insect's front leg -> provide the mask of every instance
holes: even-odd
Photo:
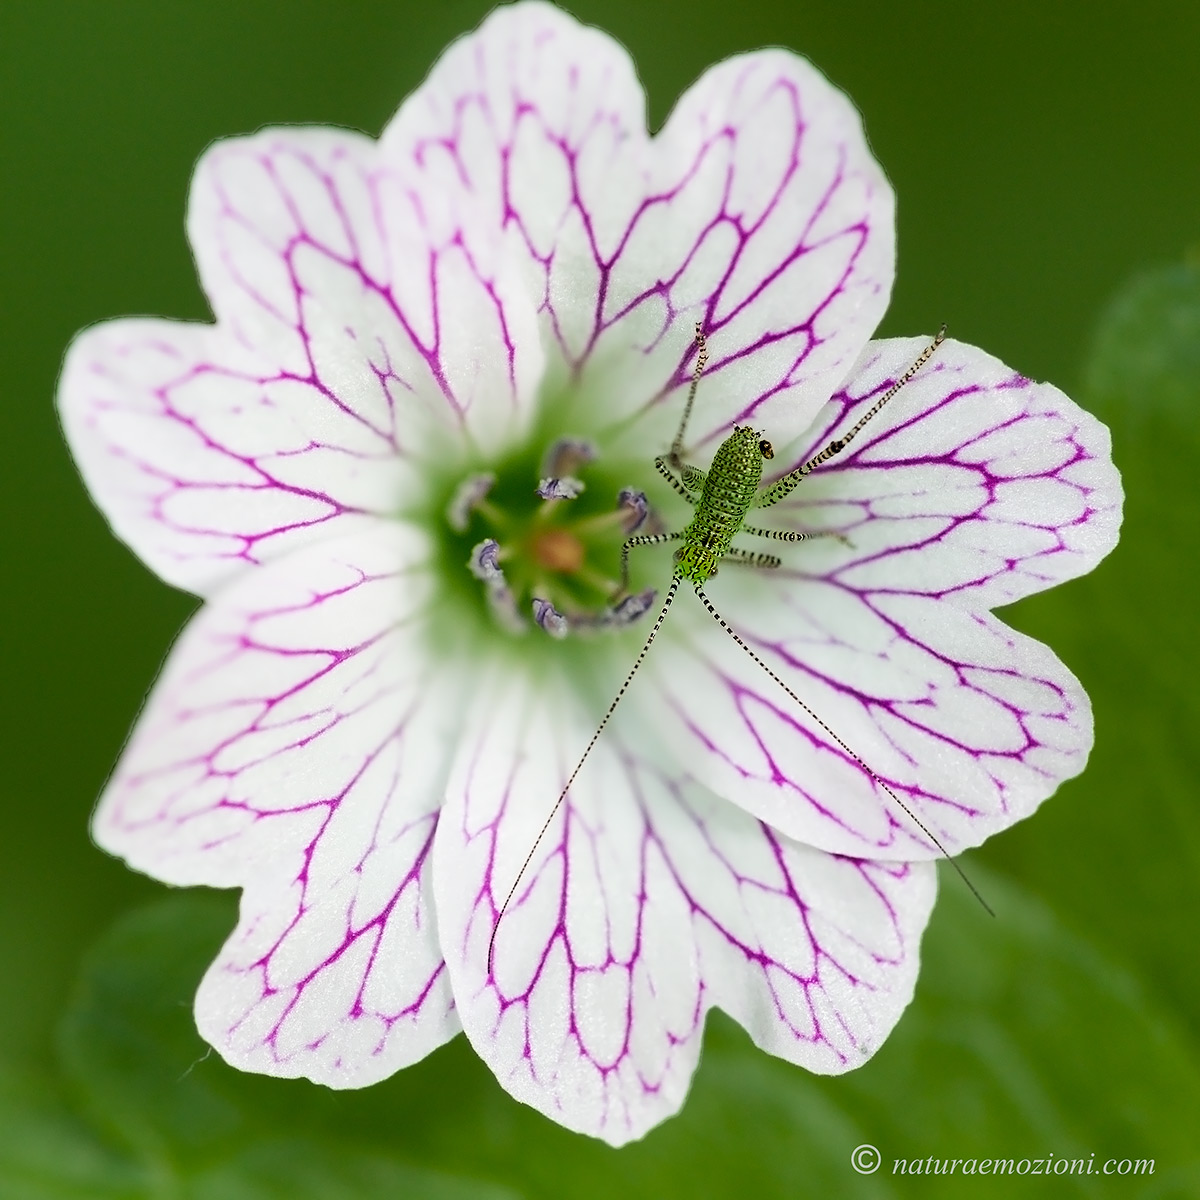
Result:
[[[819,465],[833,456],[842,449],[844,444],[834,441],[813,459],[772,483],[761,487],[750,504],[752,508],[770,507],[786,498],[802,480]],[[772,532],[765,536],[775,536]]]
[[[628,591],[629,575],[628,558],[630,549],[639,546],[657,545],[672,541],[680,540],[684,537],[682,532],[634,536],[626,539],[622,546],[621,557],[621,582],[611,598],[610,603],[622,597]]]
[[[750,507],[769,507],[783,500],[804,478],[818,467],[841,452],[884,407],[917,373],[932,356],[945,338],[946,328],[944,324],[933,341],[922,352],[913,363],[885,392],[855,424],[840,437],[834,439],[814,457],[773,483],[760,488]]]
[[[695,326],[695,344],[697,348],[697,357],[686,401],[677,432],[674,438],[667,460],[672,468],[684,474],[686,469],[682,459],[686,429],[692,408],[698,383],[708,360],[707,346],[701,323],[697,322]]]

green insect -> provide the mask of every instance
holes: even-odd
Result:
[[[628,555],[632,548],[682,541],[674,556],[674,572],[663,605],[638,656],[567,781],[532,846],[495,920],[488,947],[488,973],[492,973],[495,940],[500,923],[539,845],[581,769],[648,654],[684,579],[691,582],[698,598],[717,623],[870,778],[887,793],[948,860],[987,911],[993,912],[938,840],[884,781],[754,652],[713,606],[702,588],[724,562],[766,569],[778,568],[782,561],[777,555],[747,551],[732,544],[739,533],[793,544],[824,535],[846,540],[837,533],[809,533],[763,529],[745,523],[751,509],[771,507],[787,497],[803,479],[843,450],[932,356],[945,337],[945,326],[902,375],[843,436],[837,437],[812,458],[774,482],[762,485],[764,463],[774,457],[773,446],[761,433],[748,426],[736,426],[719,447],[707,472],[683,461],[683,442],[698,383],[709,358],[701,325],[696,325],[697,358],[680,424],[668,455],[655,458],[655,467],[678,494],[696,509],[693,519],[682,531],[630,537],[622,545],[620,597],[629,587]]]

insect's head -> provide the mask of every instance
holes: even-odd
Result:
[[[733,429],[731,437],[736,438],[740,444],[746,446],[755,445],[764,460],[768,460],[774,457],[774,450],[771,442],[764,437],[761,432],[747,426],[738,426]]]

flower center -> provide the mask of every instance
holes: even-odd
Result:
[[[586,545],[575,532],[565,528],[549,528],[534,534],[531,544],[532,559],[540,566],[552,571],[570,574],[578,573],[584,563],[586,555]]]
[[[602,484],[590,491],[576,472],[584,473],[597,454],[592,445],[579,439],[559,439],[543,455],[541,478],[522,483],[489,472],[473,475],[460,482],[446,510],[446,520],[454,533],[468,536],[473,546],[465,567],[482,585],[483,595],[496,623],[508,632],[519,633],[537,627],[559,639],[568,633],[624,628],[646,611],[654,596],[653,589],[633,595],[622,589],[620,576],[621,542],[645,521],[649,512],[644,494],[626,487],[605,504]]]

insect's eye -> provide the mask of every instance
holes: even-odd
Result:
[[[771,443],[765,439],[759,441],[759,448],[763,458],[768,460],[773,458],[774,452]]]

